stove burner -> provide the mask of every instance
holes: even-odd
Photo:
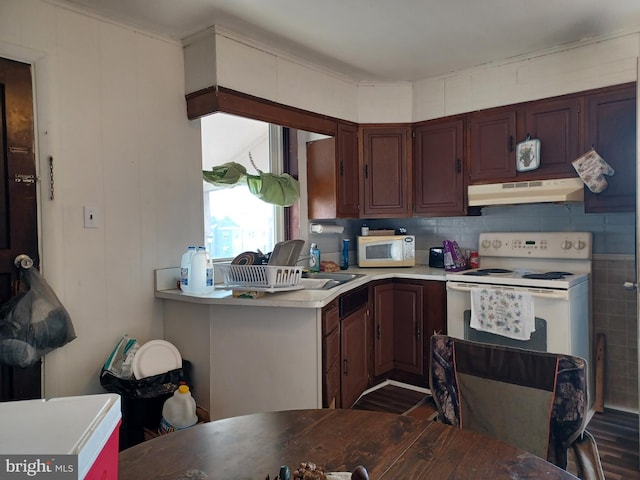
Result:
[[[512,271],[510,270],[498,268],[486,268],[484,269],[479,269],[477,270],[464,273],[463,275],[478,276],[487,276],[493,274],[497,274],[512,273]]]
[[[521,278],[529,279],[552,280],[558,280],[563,279],[567,276],[573,275],[572,273],[566,272],[561,272],[557,272],[535,273],[524,274]]]

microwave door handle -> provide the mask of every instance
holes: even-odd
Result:
[[[391,245],[390,250],[391,259],[394,260],[401,260],[402,258],[402,246],[400,242],[392,241],[390,245]]]

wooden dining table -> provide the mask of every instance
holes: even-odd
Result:
[[[539,457],[497,440],[469,431],[421,418],[360,410],[334,409],[317,409],[261,413],[218,420],[161,436],[119,452],[119,480],[163,479],[264,480],[268,475],[274,480],[282,465],[288,465],[292,471],[302,462],[313,462],[329,472],[351,472],[360,464],[367,469],[371,480],[463,479],[529,479],[568,480],[576,477]]]

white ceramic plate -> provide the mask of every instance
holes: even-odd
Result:
[[[147,377],[164,373],[182,367],[182,358],[180,353],[174,345],[164,340],[152,340],[142,345],[135,354],[133,359],[132,366],[133,372],[136,379],[141,379]]]

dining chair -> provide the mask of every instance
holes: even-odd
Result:
[[[573,448],[578,477],[584,480],[605,480],[595,440],[585,429],[588,409],[587,362],[579,357],[568,355],[535,351],[463,340],[444,335],[433,335],[431,339],[431,357],[429,379],[432,396],[438,412],[438,421],[493,437],[546,459],[563,469],[567,467],[568,448]]]

